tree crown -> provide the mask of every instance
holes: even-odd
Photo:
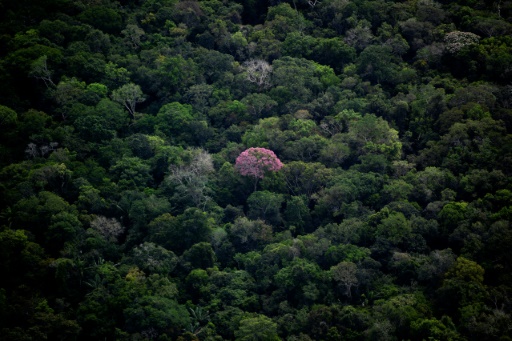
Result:
[[[236,159],[235,168],[243,175],[263,179],[266,172],[271,171],[277,171],[284,167],[282,163],[272,150],[264,148],[249,148],[241,153]]]

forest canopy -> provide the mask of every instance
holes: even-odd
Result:
[[[47,0],[5,0],[0,3],[0,269],[0,334],[3,340],[362,340],[508,340],[512,338],[512,134],[512,1],[266,0]]]

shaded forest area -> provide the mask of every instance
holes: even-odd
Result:
[[[434,340],[510,340],[512,336],[512,173],[512,1],[488,0],[433,1],[343,0],[202,0],[192,1],[164,0],[4,0],[0,4],[0,273],[0,333],[2,340]],[[267,168],[256,169],[264,154]]]

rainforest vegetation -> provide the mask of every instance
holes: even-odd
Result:
[[[0,13],[0,340],[286,340],[512,340],[512,1],[504,0],[117,0],[1,0]]]

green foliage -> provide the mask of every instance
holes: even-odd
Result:
[[[13,126],[16,124],[17,118],[17,113],[13,110],[5,106],[0,106],[0,126],[4,126],[8,127]]]
[[[267,317],[263,315],[248,318],[240,320],[240,325],[237,331],[235,332],[236,340],[245,340],[249,341],[256,340],[280,340],[277,334],[277,326],[272,320]]]
[[[156,117],[154,127],[156,132],[166,137],[168,141],[179,144],[186,144],[191,145],[202,144],[208,138],[211,133],[208,129],[208,125],[205,120],[200,119],[198,115],[194,113],[191,106],[174,102],[165,105],[161,107]]]
[[[460,337],[455,328],[451,320],[445,316],[443,317],[445,318],[441,321],[435,318],[429,319],[419,319],[411,323],[412,332],[415,337],[422,338],[433,338],[441,340],[445,340],[456,339]],[[443,322],[443,320],[449,322],[450,323]]]
[[[79,15],[79,19],[86,23],[91,25],[107,33],[114,34],[119,32],[122,26],[122,18],[120,14],[112,8],[108,8],[101,6],[92,6],[94,7],[89,7]]]
[[[110,169],[111,174],[115,177],[114,179],[118,181],[119,186],[124,189],[130,189],[137,188],[141,189],[147,186],[151,178],[149,173],[150,169],[149,165],[141,159],[137,157],[124,157],[116,162]]]
[[[189,250],[185,251],[182,257],[183,266],[188,269],[203,268],[201,269],[211,268],[214,266],[216,258],[215,253],[210,243],[206,242],[202,242],[193,245]]]
[[[155,218],[148,226],[151,231],[151,239],[157,243],[162,245],[177,254],[181,254],[195,244],[200,242],[207,241],[211,232],[211,222],[206,213],[196,208],[188,208],[181,215],[174,217],[167,213]]]
[[[272,227],[266,224],[261,220],[250,220],[244,217],[236,219],[230,228],[230,236],[235,247],[244,251],[249,251],[255,249],[264,244],[270,241],[272,233]]]
[[[463,319],[468,317],[468,315],[476,314],[470,310],[479,310],[486,295],[486,291],[483,283],[485,270],[477,263],[461,256],[462,257],[458,257],[453,267],[448,270],[442,285],[439,290],[440,298],[445,300],[441,305],[444,311],[448,312],[457,319]]]
[[[130,83],[124,85],[117,89],[113,90],[111,98],[115,101],[123,105],[129,112],[134,121],[136,117],[136,104],[144,101],[145,99],[144,95],[139,85],[134,84]]]
[[[398,245],[411,238],[411,234],[412,230],[410,224],[402,213],[391,212],[386,218],[382,219],[376,229],[376,237],[384,239],[395,245]]]
[[[146,242],[133,249],[133,258],[132,263],[138,266],[140,269],[149,273],[154,273],[167,275],[174,270],[178,262],[178,259],[172,251],[169,251],[162,247],[149,242]]]
[[[297,232],[303,232],[311,223],[311,216],[309,210],[307,206],[307,198],[304,196],[292,196],[286,203],[286,208],[284,212],[284,217],[286,225],[291,228],[295,228]]]
[[[249,209],[248,214],[249,218],[254,219],[260,219],[265,221],[270,224],[275,226],[281,224],[281,219],[280,210],[283,199],[282,195],[277,194],[267,191],[257,191],[248,196],[247,202]]]
[[[0,6],[0,302],[0,335],[7,340],[57,339],[124,340],[505,340],[511,338],[512,237],[512,135],[510,2],[473,0],[396,2],[367,0],[267,0],[137,1],[89,0],[5,1]],[[254,182],[235,171],[237,157],[248,148],[270,148],[284,162],[281,170]]]
[[[388,123],[382,119],[372,114],[368,114],[359,119],[354,120],[349,123],[348,140],[349,145],[354,149],[358,155],[375,154],[380,154],[391,160],[399,159],[401,155],[402,144],[398,138],[398,132],[394,129],[389,127]]]
[[[180,305],[176,302],[167,298],[158,296],[142,296],[137,302],[132,304],[125,309],[124,313],[126,320],[128,332],[142,332],[153,327],[155,331],[160,334],[171,331],[171,332],[178,333],[180,329],[185,327],[189,323],[189,319],[187,311],[183,305]]]

